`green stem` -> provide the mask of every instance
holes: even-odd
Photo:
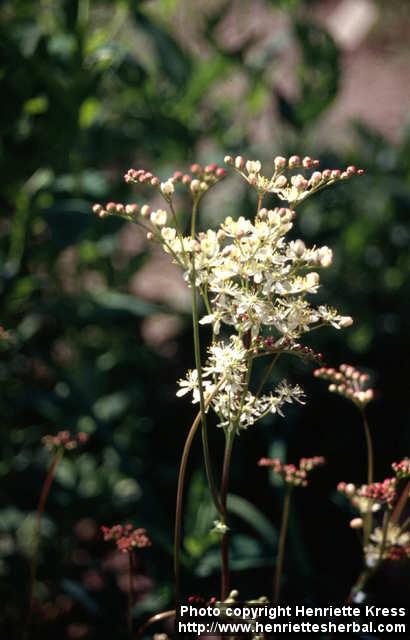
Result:
[[[275,571],[273,590],[273,604],[278,604],[280,596],[281,582],[283,569],[285,548],[286,539],[288,527],[291,499],[292,487],[288,486],[285,493],[282,518],[278,546],[278,553]]]
[[[212,498],[217,511],[221,513],[221,502],[217,490],[213,472],[208,440],[205,405],[203,387],[202,371],[200,347],[199,326],[198,293],[198,289],[196,284],[195,251],[192,251],[192,273],[191,280],[192,302],[192,316],[193,328],[194,346],[195,364],[198,376],[198,383],[200,403],[202,441],[204,460],[207,479]],[[191,239],[194,240],[195,236],[195,229],[198,207],[198,201],[195,201],[192,210],[191,233]]]
[[[221,513],[223,524],[227,525],[227,518],[228,514],[227,507],[227,502],[229,483],[231,461],[233,445],[235,437],[235,431],[230,431],[226,433],[222,476],[220,493],[221,497],[222,511]],[[221,543],[221,565],[222,569],[221,576],[221,601],[225,600],[229,594],[230,582],[229,557],[229,530],[222,534]]]

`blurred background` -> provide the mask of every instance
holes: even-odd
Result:
[[[183,442],[193,413],[189,401],[175,398],[176,382],[193,363],[188,293],[177,268],[147,242],[135,226],[113,219],[99,221],[89,213],[94,201],[146,202],[150,193],[134,193],[121,179],[128,167],[144,167],[164,177],[195,162],[221,162],[227,152],[271,162],[274,155],[307,154],[321,159],[323,168],[353,164],[366,168],[366,175],[326,191],[300,207],[295,233],[311,244],[327,244],[334,249],[334,266],[324,274],[320,297],[355,318],[353,327],[340,333],[329,328],[311,335],[309,342],[333,366],[345,361],[369,371],[378,394],[368,413],[375,439],[377,480],[390,475],[390,463],[409,454],[410,292],[410,129],[410,8],[407,0],[229,1],[154,0],[150,1],[5,0],[0,4],[1,180],[0,258],[1,322],[4,329],[0,337],[1,484],[0,519],[1,628],[6,639],[18,637],[27,606],[28,562],[35,509],[51,457],[40,443],[43,435],[65,429],[86,431],[91,438],[84,452],[67,455],[59,466],[44,517],[33,638],[126,639],[127,559],[101,540],[99,525],[130,521],[148,529],[154,545],[140,555],[135,580],[135,623],[172,604],[172,539],[176,477]],[[310,487],[295,496],[284,582],[284,600],[313,604],[342,602],[360,568],[360,546],[348,523],[351,515],[334,490],[338,481],[364,482],[365,449],[360,418],[351,405],[327,393],[325,384],[312,378],[311,366],[283,361],[272,382],[284,376],[303,385],[309,397],[306,407],[289,409],[286,419],[272,418],[241,435],[235,446],[231,488],[233,584],[243,599],[269,593],[283,493],[255,463],[263,455],[280,455],[290,463],[308,455],[325,455],[329,464],[317,473]],[[218,549],[209,531],[215,516],[207,494],[198,439],[190,468],[185,520],[184,589],[187,594],[218,595]],[[229,177],[210,194],[201,212],[201,225],[216,224],[224,215],[253,214],[255,203],[238,179]],[[376,602],[408,600],[409,565],[394,565],[371,586]],[[211,448],[220,462],[223,434],[211,428]]]

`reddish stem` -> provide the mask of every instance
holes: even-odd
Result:
[[[29,609],[24,637],[28,638],[32,618],[33,608],[33,591],[37,572],[39,547],[41,534],[41,519],[44,512],[46,503],[55,475],[56,469],[63,456],[63,451],[59,450],[54,456],[52,460],[42,487],[36,511],[36,518],[33,533],[32,549],[30,571],[29,589],[28,594]]]

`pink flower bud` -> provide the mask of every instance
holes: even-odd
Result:
[[[289,168],[295,168],[300,166],[301,164],[301,160],[299,156],[295,155],[294,155],[290,157],[288,163]]]

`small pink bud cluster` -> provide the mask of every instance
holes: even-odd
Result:
[[[406,479],[410,477],[410,458],[405,458],[399,462],[395,463],[392,464],[392,467],[398,479]]]
[[[273,217],[279,215],[283,222],[290,222],[296,218],[296,213],[293,209],[284,207],[275,207],[274,209],[270,210],[263,208],[260,209],[257,215],[260,220],[272,220]]]
[[[363,498],[373,503],[392,505],[396,497],[396,478],[388,478],[382,482],[378,482],[366,485],[357,486],[351,483],[340,482],[337,487],[338,490],[349,498],[353,504],[357,504],[360,499]]]
[[[298,343],[294,344],[285,336],[282,338],[276,339],[271,336],[264,337],[262,336],[256,336],[254,343],[254,353],[278,352],[287,352],[298,356],[304,360],[309,361],[319,362],[323,361],[323,354],[315,351],[310,347]]]
[[[145,529],[141,528],[134,528],[133,524],[120,525],[118,524],[111,527],[101,526],[101,531],[105,541],[114,541],[118,549],[119,550],[124,553],[131,552],[136,548],[145,548],[151,546],[151,542]]]
[[[266,182],[266,189],[263,188],[263,184],[258,180],[262,167],[260,160],[248,160],[239,155],[235,157],[228,155],[224,159],[225,163],[234,167],[238,172],[242,174],[249,183],[255,186],[262,192],[265,190],[270,191],[272,186],[276,189],[282,189],[288,186],[288,179],[292,186],[301,193],[308,190],[315,190],[320,187],[334,182],[338,180],[343,180],[351,177],[355,175],[363,175],[364,170],[351,165],[344,170],[327,168],[322,171],[314,170],[309,178],[301,174],[294,175],[288,178],[282,174],[287,170],[293,170],[298,168],[307,169],[314,169],[320,166],[320,161],[309,156],[301,157],[297,155],[293,155],[288,158],[277,156],[273,159],[274,173],[270,180]]]
[[[308,485],[308,474],[318,466],[322,466],[325,462],[324,456],[317,456],[310,458],[301,458],[298,466],[291,464],[284,464],[277,458],[261,458],[258,462],[258,466],[271,468],[274,473],[281,476],[285,484],[292,487],[300,486],[304,487]]]
[[[222,179],[226,177],[226,170],[220,167],[215,163],[203,166],[198,163],[195,163],[190,166],[191,174],[183,174],[182,172],[178,171],[174,173],[171,179],[175,182],[180,182],[189,187],[190,191],[194,196],[202,194]]]
[[[131,221],[135,219],[139,211],[139,206],[136,204],[125,204],[112,202],[108,202],[105,206],[98,203],[94,204],[92,208],[93,212],[99,217],[102,218],[112,215],[121,217]]]
[[[329,391],[339,394],[351,400],[360,408],[364,408],[374,397],[374,390],[370,388],[366,389],[367,384],[369,380],[369,376],[346,364],[342,364],[338,369],[322,367],[314,371],[314,376],[320,378],[331,381],[329,387]]]
[[[55,451],[59,449],[72,450],[77,448],[82,445],[86,444],[89,439],[89,435],[84,432],[79,432],[76,434],[71,434],[68,430],[64,430],[57,433],[55,436],[51,435],[47,435],[42,438],[42,442],[47,449],[51,451]]]
[[[159,178],[151,173],[143,169],[136,169],[130,168],[124,176],[124,181],[128,183],[145,184],[149,184],[152,186],[159,186],[160,182]]]

